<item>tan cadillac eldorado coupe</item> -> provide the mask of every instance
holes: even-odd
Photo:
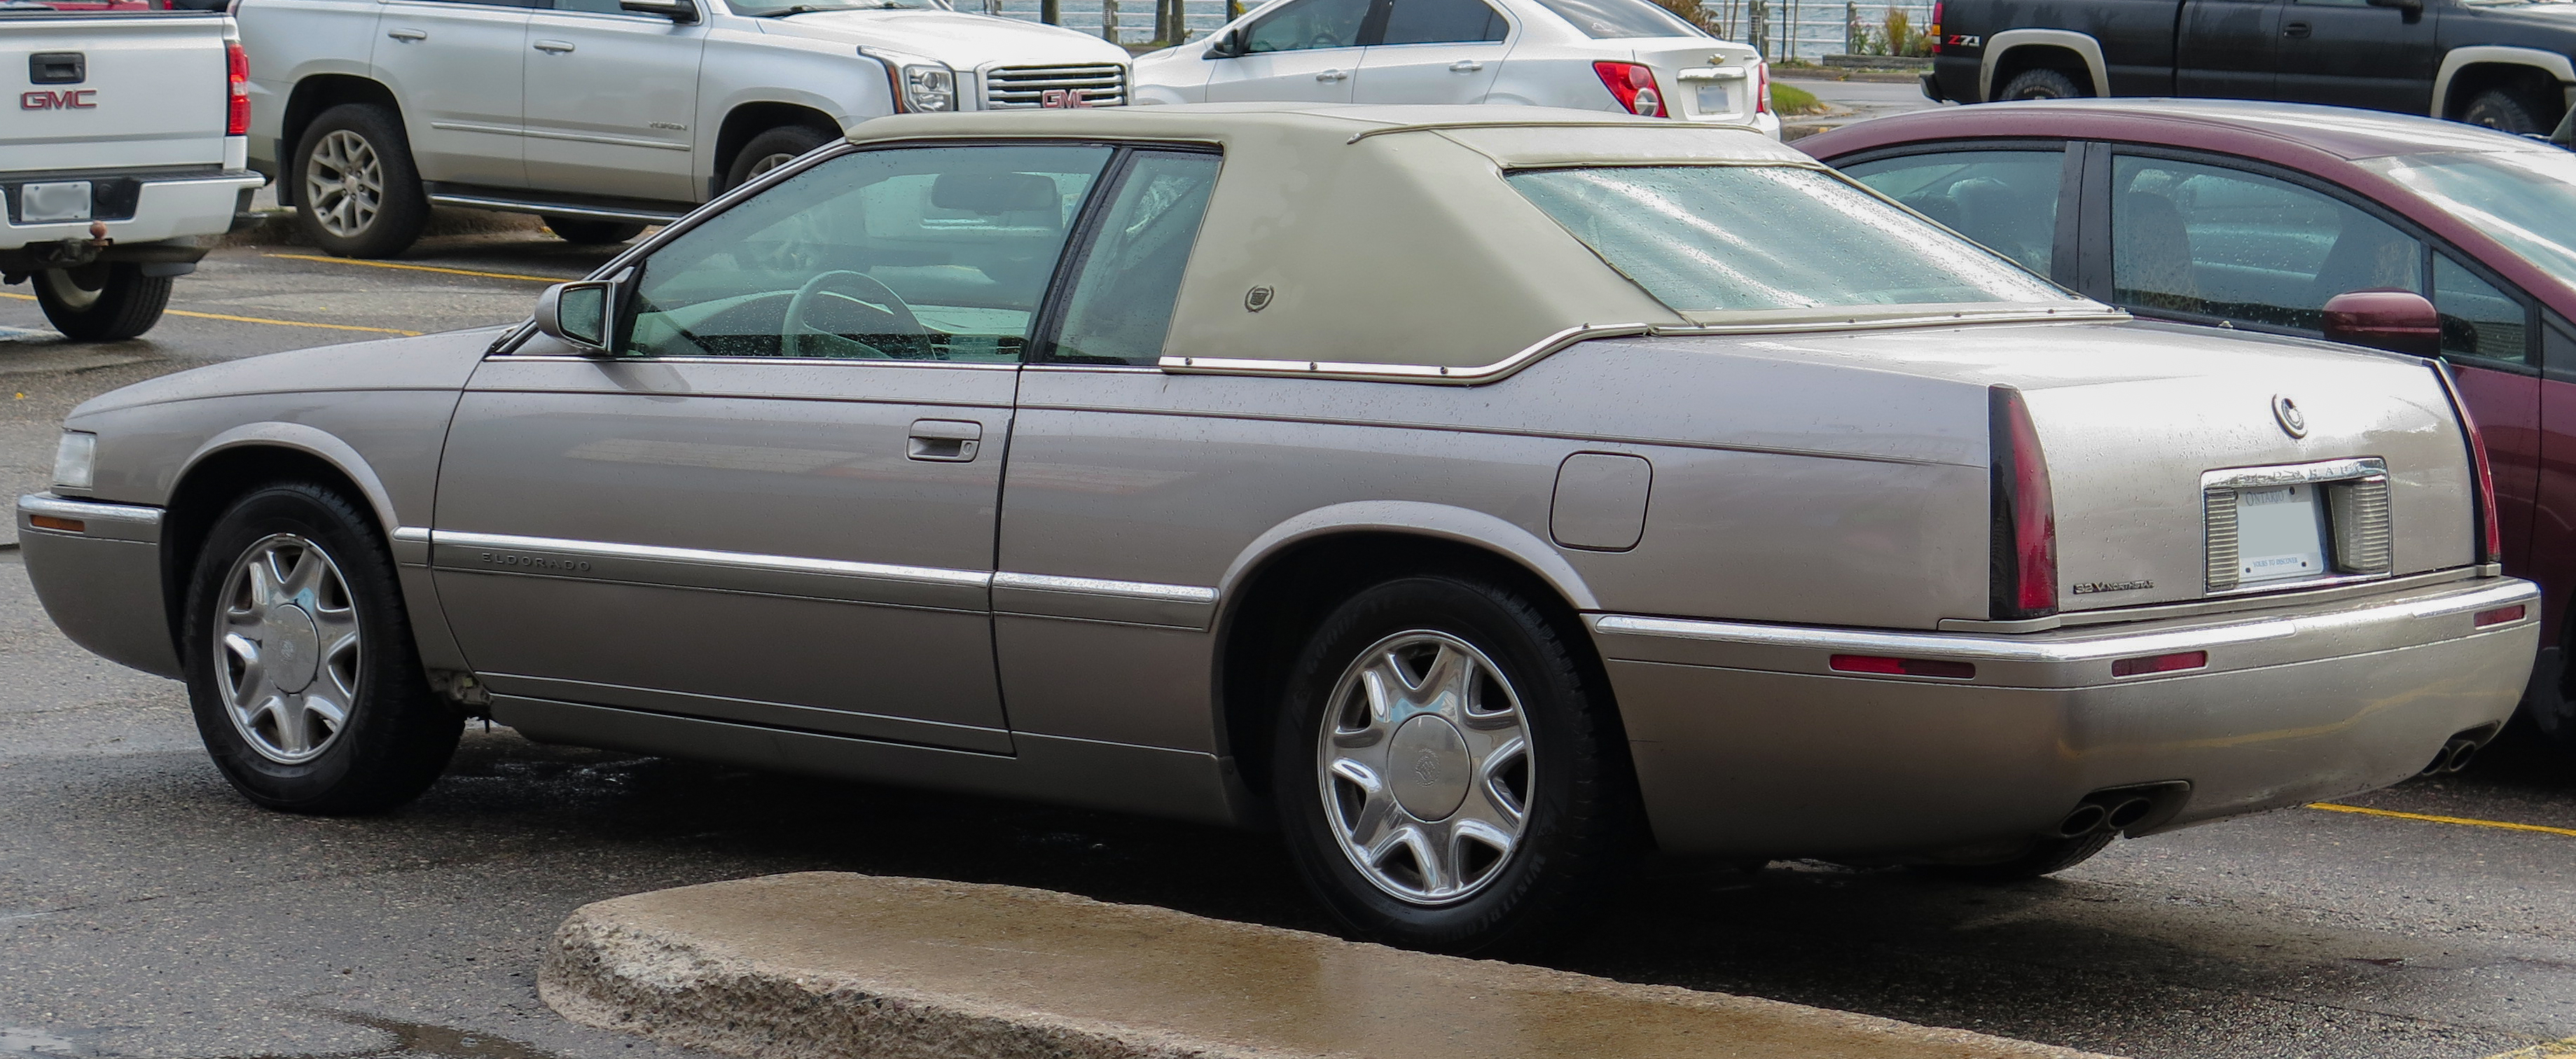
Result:
[[[2535,648],[2534,590],[2500,574],[2481,447],[2437,365],[2340,346],[2146,323],[2068,293],[1757,134],[1582,112],[1492,107],[1271,109],[1220,105],[886,117],[676,222],[582,281],[548,290],[525,325],[277,354],[171,375],[101,396],[70,415],[53,490],[17,502],[27,569],[63,630],[108,659],[185,680],[211,757],[246,797],[291,812],[358,813],[403,803],[440,774],[466,717],[487,717],[536,739],[1281,829],[1315,891],[1357,934],[1456,952],[1529,944],[1573,919],[1642,851],[1935,865],[2000,879],[2064,869],[2110,841],[2382,786],[2463,759],[2509,715]]]

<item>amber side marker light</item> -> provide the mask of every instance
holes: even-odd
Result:
[[[1977,670],[1972,663],[1936,660],[1837,654],[1830,657],[1829,666],[1836,671],[1956,679],[1973,679]]]
[[[85,521],[44,515],[29,515],[29,524],[35,528],[75,533],[85,532]]]
[[[2478,612],[2473,617],[2473,628],[2483,628],[2522,620],[2527,612],[2525,605],[2517,604]]]
[[[2120,659],[2113,662],[2111,671],[2116,678],[2205,668],[2209,662],[2206,650]]]

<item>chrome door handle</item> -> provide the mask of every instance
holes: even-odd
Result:
[[[1329,69],[1315,74],[1315,79],[1320,82],[1330,82],[1344,80],[1349,76],[1347,71],[1336,69]]]
[[[1474,72],[1481,71],[1483,65],[1480,61],[1470,60],[1461,60],[1451,64],[1448,69],[1454,72]]]
[[[571,42],[556,40],[540,40],[533,43],[533,47],[537,50],[550,53],[568,53],[575,50],[575,45]]]
[[[970,462],[977,456],[982,428],[978,422],[923,419],[911,424],[907,456],[911,460],[933,462]]]
[[[407,43],[426,39],[428,34],[423,30],[404,28],[399,28],[388,31],[387,37]]]

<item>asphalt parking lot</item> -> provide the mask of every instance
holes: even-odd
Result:
[[[179,686],[92,658],[57,635],[34,602],[14,549],[0,550],[0,968],[0,1055],[583,1057],[680,1053],[560,1021],[537,1000],[532,982],[543,938],[574,906],[622,893],[778,871],[828,869],[1026,885],[1296,928],[1324,929],[1279,849],[1263,835],[536,745],[501,729],[470,734],[448,777],[406,811],[376,819],[313,819],[261,813],[231,793],[197,749]],[[2576,1056],[2576,987],[2576,761],[2503,745],[2463,775],[2411,783],[2334,808],[2297,809],[2126,843],[2057,878],[1997,888],[1810,862],[1755,871],[1660,864],[1554,966],[1627,980],[1731,991],[2147,1058]],[[576,276],[607,257],[524,227],[432,238],[398,263],[345,263],[284,244],[225,248],[179,285],[171,317],[142,341],[84,347],[53,336],[22,286],[0,292],[0,487],[41,488],[60,415],[83,398],[143,377],[271,350],[518,320],[545,281]]]

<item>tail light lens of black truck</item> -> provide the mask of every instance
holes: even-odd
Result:
[[[1935,56],[1940,55],[1944,38],[1943,27],[1946,0],[1936,0],[1932,8],[1930,21],[1927,30],[1930,53]]]

